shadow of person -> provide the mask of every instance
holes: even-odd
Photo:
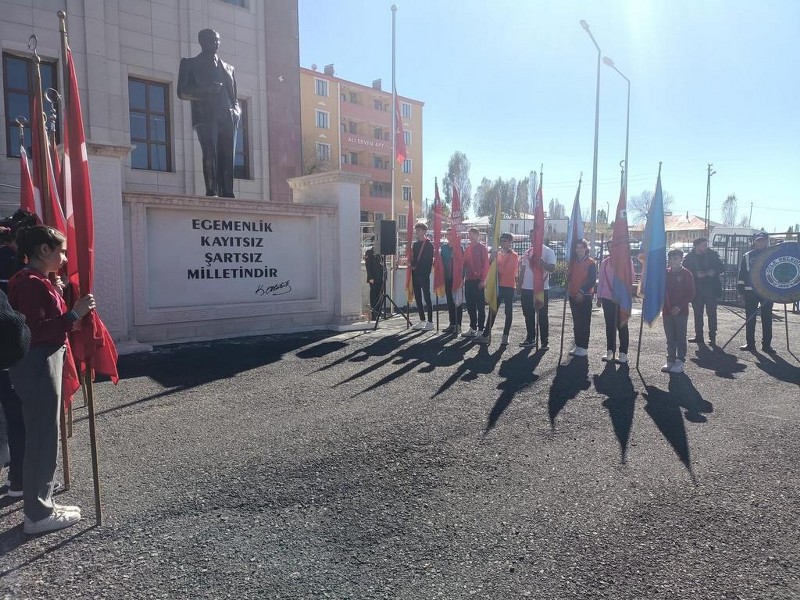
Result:
[[[551,429],[555,430],[555,419],[565,406],[569,400],[577,396],[580,391],[590,389],[591,383],[588,379],[588,359],[584,357],[573,357],[571,361],[565,365],[559,365],[556,370],[556,375],[549,390],[548,411]]]
[[[320,343],[295,353],[297,357],[303,359],[321,358],[332,353],[346,348],[348,344],[342,341],[333,341]]]
[[[687,420],[694,423],[705,423],[708,419],[703,415],[713,413],[713,407],[712,403],[704,399],[699,392],[694,386],[690,378],[684,373],[680,374],[674,374],[670,376],[668,387],[669,392],[675,402],[686,411],[684,415]]]
[[[530,350],[526,348],[518,352],[510,358],[503,361],[500,365],[498,375],[506,380],[497,385],[497,389],[502,390],[500,395],[491,409],[487,419],[487,423],[484,433],[488,433],[495,425],[506,409],[512,403],[514,396],[535,382],[541,377],[534,372],[544,355],[543,350],[530,355]],[[502,345],[500,352],[506,349]]]
[[[646,385],[646,392],[642,393],[646,400],[645,411],[668,442],[689,474],[694,483],[695,477],[692,469],[688,438],[679,402],[675,394],[650,385]]]
[[[636,399],[638,395],[630,378],[630,372],[627,364],[620,365],[618,369],[613,361],[608,361],[600,375],[594,375],[593,380],[594,386],[598,393],[608,397],[602,404],[608,411],[611,422],[620,447],[620,463],[626,463],[628,447],[633,420]]]
[[[488,374],[493,372],[503,353],[505,347],[499,346],[491,354],[489,351],[489,346],[480,344],[478,352],[475,356],[463,360],[456,370],[448,377],[431,397],[435,398],[451,387],[457,380],[470,381],[475,380],[481,374]],[[465,348],[462,346],[457,351],[462,352]]]
[[[729,379],[734,379],[734,374],[742,372],[746,369],[746,365],[738,361],[738,356],[726,353],[725,351],[718,347],[713,350],[704,345],[699,345],[696,356],[690,359],[695,364],[704,369],[713,370],[716,375],[722,378]]]
[[[756,366],[767,374],[776,379],[790,383],[800,385],[800,367],[792,365],[777,354],[769,356],[757,351],[754,354],[757,360]]]

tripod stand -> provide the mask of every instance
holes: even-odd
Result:
[[[407,326],[410,328],[411,324],[407,314],[403,313],[401,309],[392,299],[387,292],[387,274],[386,259],[384,255],[381,255],[382,271],[382,293],[378,305],[375,322],[373,330],[377,330],[378,324],[384,314],[387,307],[387,301],[395,308],[398,313],[402,314],[407,322]],[[390,317],[383,317],[385,319]]]

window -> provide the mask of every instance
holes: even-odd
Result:
[[[349,133],[354,134],[358,134],[358,126],[356,122],[350,121],[348,124]]]
[[[316,143],[316,153],[318,162],[325,162],[329,161],[330,157],[330,144],[320,143]]]
[[[3,54],[3,87],[5,91],[4,98],[6,121],[6,140],[7,156],[14,157],[20,157],[19,129],[15,119],[19,116],[23,116],[29,124],[32,111],[34,90],[33,77],[33,64],[30,60],[9,54]],[[43,92],[50,88],[57,89],[56,62],[42,62],[40,68]],[[24,144],[30,157],[31,155],[31,127],[26,125],[24,129]],[[58,119],[56,125],[56,139],[60,141],[60,127]],[[49,103],[45,100],[45,111],[49,112]]]
[[[403,186],[402,189],[403,198],[402,199],[407,202],[412,200],[412,190],[411,186]]]
[[[402,231],[406,229],[407,225],[407,215],[405,214],[399,214],[397,220],[397,222],[398,230]]]
[[[373,104],[375,110],[383,111],[383,104],[381,100],[379,99],[374,99]]]
[[[374,127],[373,135],[374,133],[374,139],[378,139],[378,140],[382,139],[382,129],[379,127],[375,128]]]
[[[360,219],[362,223],[370,221],[369,220],[369,215],[368,211],[360,211]]]
[[[358,154],[354,152],[350,152],[350,164],[354,165],[358,165]]]
[[[234,159],[234,177],[238,179],[250,179],[249,164],[249,135],[248,126],[249,118],[247,101],[239,99],[241,114],[237,130]]]
[[[376,222],[379,221],[385,220],[386,216],[385,213],[379,212],[375,212],[377,213],[374,213],[375,220]]]
[[[323,79],[315,79],[316,95],[326,97],[328,96],[328,81]]]
[[[350,92],[349,95],[349,102],[354,103],[358,103],[358,94],[354,92]]]
[[[391,183],[387,182],[373,182],[370,186],[370,196],[375,197],[391,197]]]
[[[246,0],[222,0],[223,2],[237,6],[245,8],[247,7],[247,3]]]
[[[383,167],[384,162],[381,157],[373,156],[373,167],[375,168],[382,169]]]
[[[318,128],[327,129],[329,128],[329,113],[321,110],[316,110],[316,125]]]
[[[406,147],[411,146],[411,132],[407,130],[404,130],[404,142]]]
[[[410,159],[405,159],[402,166],[402,172],[408,174],[412,173],[412,160]]]
[[[135,146],[131,153],[131,167],[139,170],[171,171],[171,149],[169,117],[169,86],[165,84],[131,78],[128,83],[129,91],[130,134],[131,143]]]
[[[345,165],[348,164],[349,164],[349,155],[347,154],[342,154],[341,157],[341,164]]]
[[[411,118],[411,105],[407,103],[403,102],[401,102],[401,113],[403,118]]]

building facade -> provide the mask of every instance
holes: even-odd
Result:
[[[398,96],[406,149],[406,158],[403,164],[396,164],[392,157],[392,92],[382,90],[381,81],[377,80],[369,87],[336,77],[332,64],[322,70],[300,68],[300,83],[303,170],[305,174],[337,170],[365,175],[371,180],[362,186],[360,205],[361,222],[367,223],[390,218],[392,214],[392,168],[396,165],[394,207],[399,229],[404,230],[409,200],[413,202],[415,215],[421,215],[423,158],[423,102]]]

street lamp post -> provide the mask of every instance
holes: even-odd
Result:
[[[627,101],[626,124],[625,158],[624,161],[624,185],[626,196],[627,198],[628,190],[628,182],[629,164],[628,160],[629,138],[630,99],[630,88],[631,82],[615,65],[612,59],[607,56],[603,58],[603,62],[608,66],[615,70],[627,83]]]
[[[592,251],[594,251],[596,239],[596,213],[597,191],[597,174],[599,127],[599,109],[600,87],[600,69],[602,52],[591,32],[588,24],[585,20],[581,20],[580,25],[588,34],[597,50],[597,71],[596,94],[595,128],[594,137],[593,169],[591,211],[591,223],[590,242],[592,247]]]

